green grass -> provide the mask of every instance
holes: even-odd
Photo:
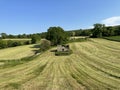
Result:
[[[19,89],[20,86],[22,86],[18,83],[10,83],[5,87],[11,87],[11,89]]]
[[[61,52],[63,51],[58,52],[60,51],[56,51],[55,54],[57,56],[64,56],[69,55],[73,53],[72,50],[68,50],[70,51]]]
[[[0,69],[0,90],[120,90],[120,42],[111,41],[103,39],[91,39],[91,40],[84,42],[80,42],[70,43],[70,48],[71,48],[73,52],[71,55],[67,56],[55,56],[54,52],[51,52],[51,50],[55,50],[55,48],[53,48],[47,51],[30,61],[26,63],[15,65],[17,66],[6,68]]]
[[[120,36],[112,36],[110,37],[103,37],[106,39],[114,41],[119,41],[120,43]]]
[[[12,67],[17,65],[27,63],[32,60],[36,58],[37,57],[39,56],[37,55],[32,55],[34,56],[30,56],[19,59],[13,60],[0,60],[1,66],[0,64],[0,69]]]

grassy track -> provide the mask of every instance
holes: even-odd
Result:
[[[15,59],[19,59],[24,57],[31,56],[34,54],[34,50],[38,50],[36,48],[32,48],[35,46],[33,45],[25,45],[23,46],[13,47],[4,49],[0,49],[0,60],[6,60]]]
[[[120,54],[119,56],[120,50],[120,42],[108,41],[109,40],[99,39],[92,39],[91,41],[83,42],[72,43],[70,44],[72,51],[73,49],[73,54],[69,56],[55,56],[53,52],[47,51],[38,57],[37,57],[33,60],[27,63],[8,68],[0,69],[0,90],[120,90]]]

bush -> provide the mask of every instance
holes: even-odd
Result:
[[[72,50],[68,50],[70,51],[63,51],[65,52],[59,51],[61,52],[56,51],[55,54],[57,56],[64,56],[69,55],[73,53]]]
[[[7,48],[8,46],[7,45],[7,41],[0,40],[0,49],[3,48]]]
[[[9,40],[7,42],[8,47],[13,47],[13,42],[15,41]]]
[[[40,36],[36,34],[37,35],[33,35],[31,39],[31,43],[34,44],[40,42],[41,38]]]
[[[23,44],[19,41],[17,42],[18,41],[13,42],[12,47],[13,45],[13,47],[22,45]]]
[[[28,45],[31,44],[31,41],[26,41],[25,40],[24,45]]]
[[[31,44],[31,41],[27,40],[29,41],[22,40],[24,41],[18,40],[0,40],[0,49],[11,47],[15,47],[18,46]]]
[[[48,40],[43,40],[40,45],[40,51],[44,51],[48,50],[51,46],[51,42]]]

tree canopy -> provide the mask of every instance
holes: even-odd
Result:
[[[48,30],[46,38],[47,39],[51,41],[52,45],[62,44],[66,43],[68,35],[66,33],[61,27],[50,27]]]
[[[104,30],[105,26],[106,25],[102,24],[96,23],[98,24],[94,24],[94,29],[92,31],[93,37],[102,37],[102,31]]]
[[[6,33],[2,33],[0,34],[2,39],[4,39],[8,36],[7,35]]]
[[[41,39],[41,37],[39,35],[35,34],[33,36],[32,34],[31,43],[33,44],[38,43]]]
[[[51,45],[51,42],[50,41],[45,39],[46,40],[42,40],[40,46],[40,51],[45,51],[49,49]]]

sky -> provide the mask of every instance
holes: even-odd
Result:
[[[58,26],[62,27],[65,30],[70,30],[83,29],[92,28],[93,24],[97,23],[101,23],[107,25],[105,26],[109,26],[120,25],[120,0],[0,0],[0,33],[15,34],[21,34],[25,33],[28,34],[45,32],[47,31],[49,27]]]

